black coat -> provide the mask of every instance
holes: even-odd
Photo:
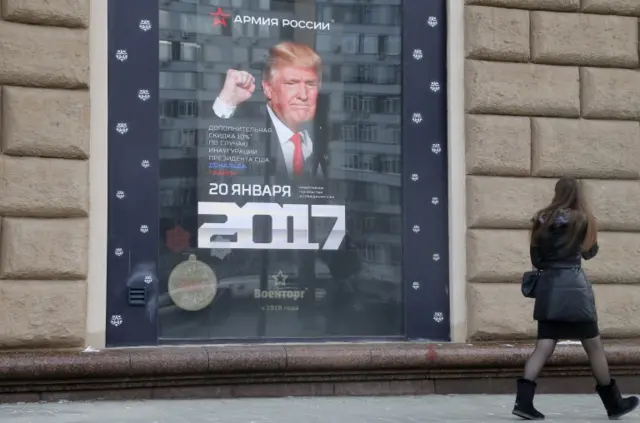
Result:
[[[594,257],[599,249],[597,243],[588,251],[582,252],[582,242],[574,248],[567,248],[562,241],[568,229],[568,221],[566,216],[560,215],[547,231],[540,236],[537,245],[530,248],[531,261],[534,267],[542,271],[535,289],[534,320],[584,323],[597,322],[597,314],[594,293],[591,285],[581,267],[581,259],[589,260]],[[586,225],[581,234],[583,240],[586,233]]]

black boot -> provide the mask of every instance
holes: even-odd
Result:
[[[629,413],[635,409],[640,402],[638,398],[634,396],[626,398],[623,398],[617,385],[615,380],[611,379],[609,386],[603,386],[597,385],[596,390],[602,401],[607,412],[607,414],[610,420],[615,420]]]
[[[544,420],[545,416],[533,407],[533,399],[537,385],[535,382],[525,379],[518,379],[517,384],[517,392],[515,404],[512,413],[513,414],[527,420]]]

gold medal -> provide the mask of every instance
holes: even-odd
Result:
[[[212,303],[217,291],[217,278],[212,268],[202,261],[198,261],[195,255],[191,254],[187,260],[177,265],[172,271],[169,277],[168,286],[168,291],[169,295],[175,304],[180,308],[189,311],[197,311],[203,309]]]

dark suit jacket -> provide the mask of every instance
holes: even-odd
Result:
[[[328,170],[327,135],[324,130],[316,125],[310,125],[307,131],[311,139],[313,146],[311,155],[305,159],[304,166],[304,174],[300,176],[289,175],[286,165],[285,158],[283,154],[280,141],[270,118],[268,118],[267,128],[271,129],[271,133],[265,133],[265,137],[267,156],[270,160],[270,163],[266,170],[266,174],[270,176],[274,176],[279,180],[286,181],[290,183],[297,183],[310,182],[316,179],[326,179]]]
[[[306,128],[310,136],[313,144],[313,153],[305,162],[305,173],[313,177],[326,177],[328,173],[328,145],[331,135],[329,120],[329,98],[327,94],[320,94],[317,100],[316,117]],[[269,157],[271,164],[266,171],[269,175],[287,175],[286,166],[277,135],[271,121],[266,104],[260,106],[264,120],[262,124],[256,125],[273,130],[269,138],[266,133],[256,133],[252,134],[251,148],[259,148],[259,154]],[[242,117],[253,109],[255,117],[255,103],[240,105],[231,118],[221,119],[214,114],[214,119],[233,127],[237,118]],[[268,144],[268,150],[260,149],[260,144]]]

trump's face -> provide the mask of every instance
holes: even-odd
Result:
[[[263,89],[271,107],[276,116],[290,129],[295,132],[299,131],[304,123],[312,120],[315,116],[319,85],[318,75],[314,69],[289,66],[276,68],[269,81],[263,81]]]

